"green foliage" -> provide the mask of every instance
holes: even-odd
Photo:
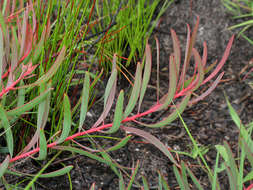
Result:
[[[246,21],[244,21],[238,24],[234,25],[228,28],[230,29],[233,30],[231,29],[241,28],[241,30],[238,34],[238,36],[241,36],[246,39],[249,43],[253,45],[253,39],[249,36],[245,35],[245,31],[250,30],[251,27],[252,29],[253,23],[253,2],[250,0],[222,0],[223,5],[227,8],[227,10],[233,14],[234,15],[233,19],[246,19]]]
[[[108,152],[118,150],[129,142],[131,136],[127,135],[110,148],[97,145],[91,137],[92,133],[98,132],[108,134],[99,138],[109,139],[111,134],[121,130],[141,137],[164,153],[173,164],[178,179],[183,186],[187,188],[187,175],[188,173],[196,186],[200,187],[197,180],[184,164],[180,165],[170,152],[170,148],[166,146],[156,137],[141,129],[124,126],[126,122],[133,122],[149,127],[164,127],[179,117],[186,107],[201,100],[213,91],[223,76],[223,72],[217,76],[225,63],[231,49],[234,36],[229,41],[227,47],[221,60],[214,69],[206,64],[207,60],[207,49],[205,44],[202,58],[194,47],[199,23],[199,17],[191,34],[189,25],[187,34],[186,53],[182,64],[181,52],[179,40],[174,30],[171,31],[174,48],[169,60],[169,83],[168,92],[160,99],[159,94],[156,102],[144,112],[140,112],[151,74],[152,63],[151,48],[147,42],[143,64],[138,63],[132,83],[133,85],[128,99],[122,89],[117,97],[118,60],[127,50],[128,45],[131,49],[129,55],[128,64],[135,55],[137,50],[140,55],[144,52],[143,43],[154,28],[154,23],[150,26],[153,15],[159,1],[148,1],[140,0],[136,5],[131,0],[126,4],[115,3],[111,7],[108,1],[95,1],[91,2],[80,0],[62,1],[53,0],[48,2],[40,1],[29,2],[25,8],[19,1],[11,7],[7,1],[0,3],[3,10],[0,14],[0,50],[3,50],[4,54],[0,53],[1,78],[0,83],[0,128],[3,132],[7,147],[1,147],[7,149],[6,157],[0,166],[0,177],[7,188],[8,184],[4,177],[5,173],[19,176],[24,175],[28,177],[24,180],[32,180],[27,184],[26,189],[35,188],[35,181],[41,177],[50,177],[68,174],[74,166],[66,166],[62,169],[45,174],[44,172],[63,150],[88,157],[109,166],[119,178],[121,188],[131,189],[134,183],[140,186],[135,179],[139,166],[139,161],[134,168],[124,168],[111,158]],[[88,57],[92,55],[82,55],[88,44],[96,44],[98,56],[102,55],[106,57],[113,53],[113,57],[111,73],[105,89],[103,111],[93,126],[84,126],[90,104],[93,100],[95,84],[99,81],[103,71],[93,71],[89,65],[86,71],[80,71],[80,56]],[[59,152],[35,175],[23,174],[12,170],[11,164],[16,161],[39,153],[38,160],[46,159],[48,152],[52,152],[52,148]],[[81,97],[77,97],[77,104],[72,106],[71,98],[77,94],[70,95],[70,88],[76,72],[85,73],[84,79],[80,79],[78,84],[84,83]],[[169,115],[157,123],[147,124],[137,120],[166,108],[171,107]],[[100,42],[95,42],[87,36],[96,30],[95,22],[102,31],[104,25],[109,26]],[[208,90],[196,98],[192,96],[200,87],[215,77],[217,77]],[[19,133],[20,128],[26,134],[21,139],[24,146],[19,150],[14,146],[18,139],[13,133]],[[94,146],[90,148],[82,145],[75,141],[77,137],[88,138]],[[159,173],[159,189],[169,189],[164,177]],[[121,28],[125,26],[129,29],[119,31],[112,42],[111,35],[118,30],[116,26]],[[112,123],[105,124],[107,117],[114,110],[114,117]],[[172,1],[165,1],[156,21],[168,5]],[[202,152],[192,138],[196,152],[201,158]],[[188,71],[191,66],[195,68],[194,74]],[[125,175],[129,180],[128,185],[124,184]],[[20,17],[22,17],[21,27],[17,27]],[[7,17],[15,11],[16,17]],[[98,8],[104,5],[103,14]],[[242,130],[242,136],[246,137],[246,132]],[[157,81],[157,91],[159,91],[159,81]],[[190,66],[192,57],[195,63]],[[116,17],[111,17],[112,12]],[[115,18],[115,27],[113,24]],[[95,188],[94,184],[91,189]]]

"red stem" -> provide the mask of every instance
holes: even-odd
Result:
[[[110,127],[114,124],[111,123],[109,124],[103,125],[99,127],[90,129],[86,131],[77,133],[73,135],[66,138],[64,142],[75,139],[77,137],[92,133],[97,132]],[[149,114],[154,112],[159,109],[162,104],[157,104],[149,109],[149,110],[142,113],[139,113],[131,117],[128,117],[122,121],[122,123],[129,122],[129,121],[133,121],[138,118]],[[22,154],[11,159],[10,162],[11,163],[26,157],[28,157],[40,151],[40,148],[38,147],[28,152]],[[47,145],[47,148],[51,148],[57,145],[57,142],[54,142]]]

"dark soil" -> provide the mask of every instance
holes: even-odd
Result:
[[[186,109],[182,116],[194,138],[201,146],[210,148],[205,157],[208,162],[209,166],[213,166],[216,158],[216,152],[213,145],[222,144],[224,140],[229,143],[233,151],[236,153],[238,137],[238,130],[228,113],[228,108],[225,101],[224,92],[226,94],[239,115],[243,123],[246,124],[252,121],[253,111],[253,101],[252,90],[245,80],[242,80],[245,73],[241,73],[242,69],[248,65],[253,56],[253,48],[245,39],[239,38],[235,39],[231,53],[223,70],[225,74],[222,81],[211,95],[192,107]],[[187,32],[186,24],[188,23],[193,27],[196,20],[196,16],[200,15],[200,22],[196,46],[202,53],[202,43],[206,40],[208,48],[208,64],[211,64],[216,59],[220,60],[230,37],[234,33],[225,29],[236,22],[231,19],[231,15],[227,13],[220,0],[198,0],[192,1],[192,8],[189,1],[178,0],[176,4],[171,5],[164,15],[160,27],[156,29],[155,33],[159,39],[161,51],[160,56],[161,78],[161,90],[163,94],[167,91],[168,79],[168,75],[166,69],[169,63],[168,57],[172,51],[172,41],[170,35],[170,29],[173,28],[178,35],[181,43],[181,48],[185,47],[185,41]],[[138,143],[132,141],[120,150],[110,153],[110,156],[121,165],[127,167],[133,167],[139,160],[140,166],[136,179],[141,184],[141,176],[144,175],[152,187],[157,189],[158,181],[158,169],[167,181],[171,189],[179,189],[172,168],[172,164],[165,155],[153,146],[149,144]],[[64,155],[61,162],[67,165],[74,165],[74,169],[70,172],[73,189],[88,189],[94,183],[96,183],[96,189],[109,189],[113,190],[118,189],[118,178],[108,166],[97,162],[86,157],[71,155],[69,159]],[[176,150],[186,151],[189,152],[192,144],[180,121],[177,120],[167,127],[156,129],[149,129],[137,126],[148,131],[158,138],[165,144]],[[69,180],[67,175],[51,179],[39,179],[37,185],[37,189],[69,189]],[[180,155],[179,159],[185,162],[192,170],[197,177],[201,182],[205,189],[211,189],[206,173],[201,169],[197,160],[189,157]],[[29,160],[19,167],[27,167],[34,171],[38,172],[40,167]],[[229,189],[229,185],[227,179],[223,176],[219,176],[222,189]],[[144,108],[150,106],[150,101],[156,102],[156,97],[150,94],[143,106]],[[110,145],[107,140],[95,140],[100,145]],[[55,163],[51,168],[52,169],[63,167],[59,164]],[[114,135],[120,137],[126,136],[122,131]],[[97,110],[91,110],[91,113],[98,115]],[[143,141],[141,138],[135,137],[133,140]],[[153,45],[154,39],[151,37],[150,41]],[[152,52],[156,52],[155,45]],[[151,83],[155,84],[155,77]],[[251,30],[251,36],[253,36],[253,31]],[[92,122],[92,117],[88,119]],[[103,107],[102,103],[98,106]]]

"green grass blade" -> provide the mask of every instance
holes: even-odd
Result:
[[[6,140],[8,149],[11,156],[12,158],[13,154],[14,144],[13,135],[11,130],[11,126],[8,119],[6,112],[0,103],[0,126],[3,126],[4,129],[6,134],[5,137],[6,135]]]
[[[113,124],[111,128],[107,131],[105,132],[110,134],[112,133],[115,133],[120,127],[121,122],[123,119],[123,112],[124,96],[124,92],[125,91],[121,90],[119,95],[118,98],[115,110]]]
[[[71,107],[69,99],[67,95],[65,93],[64,95],[63,106],[64,111],[64,115],[63,128],[61,135],[57,142],[59,144],[63,142],[68,136],[71,130],[71,122],[72,124],[71,117]]]
[[[88,108],[89,98],[90,82],[89,72],[85,72],[85,77],[83,85],[81,101],[81,107],[80,116],[79,127],[79,131],[81,130],[86,117],[87,112]]]
[[[145,190],[149,190],[149,186],[147,180],[143,175],[142,177],[143,189]]]
[[[253,180],[253,171],[252,171],[246,175],[243,180],[243,183],[245,183],[251,180]]]
[[[18,116],[23,114],[27,111],[31,109],[42,102],[45,98],[47,98],[48,95],[52,89],[53,88],[51,88],[47,90],[43,93],[37,97],[35,98],[31,101],[21,106],[7,112],[7,116]]]
[[[184,163],[185,162],[182,162],[181,167],[181,173],[182,179],[184,183],[187,190],[191,190],[189,188],[189,185],[186,172],[186,167]]]
[[[46,169],[61,153],[61,151],[59,151],[50,161],[46,163],[46,164],[33,178],[25,188],[24,190],[30,190],[30,188],[34,185],[35,181],[39,178]]]
[[[228,163],[227,163],[231,170],[233,179],[238,180],[239,178],[238,179],[239,175],[239,172],[237,166],[235,162],[235,160],[233,156],[233,154],[227,142],[225,142],[224,146],[225,146],[227,154],[228,154]]]
[[[106,152],[113,151],[117,150],[125,146],[131,138],[133,136],[129,135],[127,136],[121,140],[120,141],[120,142],[113,146],[105,150]]]
[[[139,64],[138,62],[137,67],[135,77],[134,85],[132,89],[131,95],[130,96],[129,101],[126,107],[123,118],[125,118],[131,113],[135,106],[139,96],[141,85],[142,82],[141,81],[142,76],[141,78],[142,71],[140,62]]]
[[[0,164],[0,178],[2,178],[2,176],[3,176],[5,172],[8,167],[10,159],[10,157],[8,154],[4,161]]]
[[[227,97],[225,97],[226,99],[229,110],[230,115],[232,119],[240,131],[240,133],[245,141],[248,143],[249,147],[253,147],[253,142],[250,137],[246,129],[245,130],[245,126],[242,123],[241,119],[240,118],[236,112],[231,105]]]
[[[161,184],[163,188],[162,189],[166,190],[170,190],[170,189],[167,182],[166,181],[163,175],[158,171],[159,177],[159,184],[161,181]]]
[[[178,169],[174,164],[173,166],[173,170],[176,177],[176,179],[179,185],[180,189],[181,190],[186,190],[185,185],[182,178]]]
[[[136,167],[135,167],[129,182],[127,187],[126,190],[131,190],[133,182],[134,182],[135,178],[139,168],[139,161],[137,161]]]
[[[199,181],[189,168],[187,167],[188,166],[183,163],[184,167],[186,168],[187,172],[192,180],[193,182],[196,186],[198,190],[204,190],[202,186]]]
[[[216,190],[217,188],[215,187],[217,187],[216,183],[217,185],[217,181],[218,169],[219,159],[219,155],[220,155],[218,151],[217,153],[216,160],[215,164],[214,173],[211,184],[212,184],[212,190]]]
[[[243,22],[239,24],[237,24],[228,28],[230,30],[240,27],[248,25],[252,25],[253,24],[253,20],[249,20],[244,22]]]
[[[125,190],[126,189],[123,177],[121,172],[119,172],[119,190]]]

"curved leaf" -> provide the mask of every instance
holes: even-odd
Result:
[[[146,93],[147,86],[149,82],[151,73],[152,61],[152,55],[150,46],[147,42],[145,52],[146,57],[145,66],[143,77],[141,88],[140,96],[139,101],[139,106],[138,110],[140,110],[140,107],[142,103],[144,97],[145,91]]]
[[[65,57],[66,48],[67,47],[63,46],[58,56],[55,61],[55,62],[45,74],[41,76],[38,80],[31,84],[19,87],[20,88],[24,88],[36,86],[48,81],[49,79],[53,77],[53,76],[57,71],[59,68]]]
[[[58,170],[48,173],[42,174],[38,177],[40,178],[47,178],[56,177],[64,175],[69,172],[73,169],[73,166],[71,165],[69,166],[67,166]]]
[[[3,176],[5,172],[8,167],[10,159],[10,157],[8,154],[4,161],[0,164],[0,178],[2,178],[2,176]]]
[[[130,96],[129,101],[126,107],[123,118],[125,118],[131,113],[135,106],[139,96],[141,84],[141,77],[142,71],[140,62],[139,64],[138,62],[137,67],[135,77],[134,85],[132,89],[131,95]]]
[[[39,148],[40,146],[39,157],[36,159],[41,160],[42,160],[46,158],[47,154],[47,143],[46,138],[44,132],[44,130],[42,129],[40,129],[40,141]]]
[[[176,119],[177,119],[178,115],[182,113],[186,107],[190,99],[191,95],[192,94],[189,94],[185,96],[179,105],[177,105],[177,108],[168,116],[161,121],[157,123],[153,124],[147,124],[140,122],[136,122],[139,123],[140,123],[140,124],[148,127],[155,128],[162,127],[167,125]]]
[[[9,152],[12,158],[13,153],[14,145],[13,135],[11,130],[11,126],[7,117],[6,111],[4,109],[0,103],[0,129],[3,126],[4,129],[6,134],[5,137],[6,135],[6,140]]]
[[[126,131],[134,134],[144,138],[146,140],[151,144],[152,144],[156,147],[162,152],[169,158],[171,162],[178,166],[179,166],[177,162],[173,157],[166,146],[157,138],[149,133],[142,130],[131,127],[129,127],[121,126],[122,129]]]
[[[67,95],[65,93],[64,95],[63,105],[64,109],[64,114],[63,129],[60,137],[57,142],[57,144],[59,144],[63,142],[68,136],[71,129],[71,107],[69,99]]]
[[[14,109],[7,112],[7,116],[15,116],[24,114],[25,112],[31,109],[40,103],[46,98],[47,98],[48,95],[52,89],[53,88],[51,88],[47,90],[43,93],[37,97],[35,98],[31,101],[25,104]]]
[[[168,107],[168,106],[172,101],[175,95],[177,82],[176,71],[176,64],[173,56],[170,56],[170,62],[169,79],[169,89],[167,94],[164,97],[163,96],[159,102],[162,104],[163,104],[158,110],[164,109]]]
[[[120,142],[113,146],[105,150],[106,152],[113,151],[117,150],[125,146],[129,140],[130,140],[132,136],[130,135],[127,136],[120,141]]]
[[[105,91],[104,104],[104,108],[103,112],[99,118],[96,122],[92,127],[93,128],[97,127],[106,117],[108,114],[113,104],[113,103],[115,96],[116,91],[117,77],[117,73],[116,66],[113,66],[113,70],[111,75],[108,81]],[[114,56],[113,65],[117,64],[116,63],[116,59]]]
[[[122,120],[123,120],[123,110],[124,96],[124,92],[125,91],[121,90],[119,95],[118,98],[115,110],[113,124],[111,128],[107,131],[104,133],[114,133],[114,132],[118,131],[119,128]]]
[[[83,85],[81,101],[81,109],[80,114],[79,127],[79,131],[81,130],[86,117],[87,112],[88,108],[89,98],[90,82],[89,72],[86,71],[85,73],[85,77]]]

